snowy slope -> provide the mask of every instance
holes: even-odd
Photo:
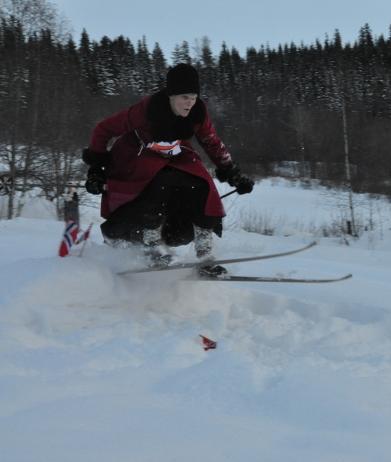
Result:
[[[327,277],[352,272],[353,279],[329,285],[250,284],[183,281],[184,271],[126,276],[116,276],[115,271],[143,264],[139,249],[117,250],[102,246],[98,226],[94,226],[92,237],[82,256],[59,259],[55,255],[64,225],[51,219],[23,218],[0,222],[0,443],[2,462],[87,462],[207,461],[328,462],[388,462],[391,449],[389,430],[391,422],[391,263],[390,209],[386,202],[375,201],[360,211],[379,210],[377,228],[346,246],[337,238],[320,238],[318,247],[290,257],[230,266],[233,274]],[[216,256],[239,256],[293,249],[313,239],[310,229],[332,220],[339,212],[323,189],[307,190],[281,182],[263,181],[251,196],[230,199],[228,206],[227,232],[216,243]],[[259,211],[276,229],[274,237],[241,231],[239,223],[248,207]],[[218,341],[218,349],[205,352],[200,342],[199,333]],[[193,258],[192,245],[177,249],[177,261]],[[85,226],[92,218],[98,223],[97,209],[89,209],[84,214]],[[31,206],[25,207],[24,216],[31,216]]]

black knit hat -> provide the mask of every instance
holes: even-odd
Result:
[[[167,76],[166,83],[167,91],[168,95],[176,95],[190,93],[194,93],[199,94],[200,91],[198,74],[195,68],[188,64],[182,63],[175,66],[168,71]]]

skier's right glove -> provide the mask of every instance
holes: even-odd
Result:
[[[87,175],[87,180],[85,184],[85,187],[88,192],[96,195],[104,193],[104,187],[106,183],[106,175],[104,169],[101,167],[89,167]]]
[[[106,167],[110,165],[111,161],[111,153],[106,151],[104,152],[98,152],[94,151],[89,148],[86,148],[82,150],[82,159],[88,166],[97,167]]]

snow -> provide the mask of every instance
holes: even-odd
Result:
[[[183,280],[189,270],[118,276],[116,271],[143,266],[140,249],[110,249],[100,242],[98,207],[82,207],[82,225],[95,221],[90,240],[79,258],[80,246],[70,258],[55,257],[64,225],[48,216],[50,205],[37,202],[26,206],[22,218],[0,221],[0,438],[1,462],[95,462],[210,461],[325,462],[388,462],[391,445],[388,434],[391,422],[391,264],[391,206],[385,199],[356,196],[359,221],[366,230],[357,240],[323,236],[319,229],[346,217],[340,194],[333,193],[321,187],[310,189],[281,180],[262,180],[251,195],[225,199],[228,215],[223,239],[216,239],[216,257],[227,257],[270,253],[297,248],[317,237],[318,246],[293,256],[229,266],[233,274],[303,277],[327,277],[353,273],[353,279],[332,284],[280,284],[197,282]],[[242,230],[239,223],[251,213],[249,220],[274,229],[272,237]],[[177,262],[193,259],[192,245],[175,249]],[[216,350],[203,351],[200,333],[218,342]]]

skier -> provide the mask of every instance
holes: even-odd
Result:
[[[253,181],[240,173],[239,167],[232,160],[229,152],[218,136],[208,114],[205,103],[199,97],[200,89],[198,73],[193,66],[182,63],[168,70],[166,81],[166,88],[152,95],[142,98],[138,103],[99,122],[93,130],[89,147],[83,151],[83,160],[89,167],[85,187],[90,194],[102,194],[101,215],[107,220],[100,226],[105,242],[114,246],[121,246],[123,242],[141,242],[145,247],[146,253],[154,264],[168,264],[171,258],[165,245],[174,246],[194,241],[196,255],[204,265],[204,271],[214,275],[222,274],[226,269],[213,264],[212,248],[213,232],[221,237],[224,209],[213,180],[189,140],[194,136],[216,166],[216,176],[221,181],[226,181],[241,194],[250,193],[253,187]]]

